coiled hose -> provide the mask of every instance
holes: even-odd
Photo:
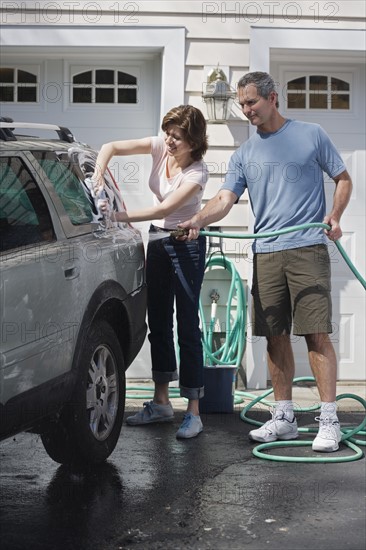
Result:
[[[204,355],[204,364],[213,366],[217,364],[224,365],[234,365],[239,369],[244,353],[246,340],[245,336],[246,326],[246,313],[247,309],[245,293],[242,281],[233,263],[221,253],[218,255],[212,255],[208,260],[206,264],[206,270],[211,267],[221,267],[228,271],[231,275],[231,280],[226,309],[226,337],[224,343],[215,351],[213,351],[213,334],[216,318],[212,315],[207,329],[201,300],[199,309],[200,313],[202,336],[202,340]],[[236,297],[236,315],[233,321],[231,317],[232,303]]]
[[[240,277],[233,263],[222,254],[210,256],[206,264],[206,270],[211,267],[219,266],[229,271],[231,275],[231,282],[228,297],[226,320],[227,336],[223,345],[213,352],[213,334],[215,318],[211,317],[208,329],[204,320],[203,307],[200,301],[200,312],[202,328],[202,341],[205,360],[205,364],[235,365],[238,369],[245,351],[246,317],[247,307],[243,285]],[[366,440],[354,439],[356,435],[365,436],[366,415],[360,425],[355,427],[342,427],[342,442],[352,450],[354,454],[340,457],[336,456],[303,457],[268,454],[263,451],[280,447],[312,446],[312,441],[303,440],[299,441],[278,441],[260,444],[253,449],[253,455],[263,459],[284,462],[347,462],[360,459],[363,455],[362,450],[357,445],[366,446]],[[201,236],[238,239],[256,239],[273,237],[292,232],[313,228],[321,228],[329,230],[330,226],[323,223],[308,223],[283,229],[278,231],[253,234],[244,234],[226,233],[211,231],[200,231]],[[245,397],[251,400],[240,413],[240,417],[243,421],[260,426],[264,424],[247,416],[248,412],[258,403],[271,407],[274,403],[268,402],[265,398],[272,393],[274,389],[269,389],[258,396],[248,392],[236,390],[234,398],[236,404],[244,402]],[[128,386],[127,391],[127,397],[138,399],[149,399],[154,390],[150,387],[138,387]],[[336,246],[348,266],[362,285],[366,290],[366,281],[353,264],[339,241],[335,241]],[[366,401],[362,398],[353,394],[341,394],[336,397],[336,401],[347,398],[357,400],[366,409]],[[235,320],[231,321],[231,304],[235,295],[237,303]],[[300,377],[293,380],[294,384],[306,381],[315,382],[314,377]],[[319,404],[308,408],[294,409],[294,412],[306,412],[318,410]],[[169,393],[170,398],[180,397],[179,388],[170,388]],[[299,433],[309,433],[316,432],[318,428],[299,428]]]

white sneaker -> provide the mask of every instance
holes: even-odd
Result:
[[[272,419],[268,421],[259,428],[249,432],[249,438],[256,441],[265,443],[280,440],[287,440],[296,439],[298,436],[298,431],[297,422],[295,416],[291,422],[286,418],[283,412],[281,414],[278,410],[277,413],[272,413]]]
[[[312,451],[329,452],[333,452],[339,449],[339,443],[342,438],[342,433],[340,429],[340,425],[338,419],[331,419],[328,417],[320,418],[322,417],[317,417],[314,419],[320,422],[319,431],[312,444]]]
[[[129,425],[141,425],[155,423],[170,422],[174,420],[174,412],[171,403],[164,405],[157,404],[152,401],[143,403],[143,408],[134,415],[126,418],[126,423]]]
[[[184,416],[183,421],[179,429],[176,434],[176,438],[189,438],[196,437],[203,429],[203,425],[200,416],[195,416],[191,413],[186,413]]]

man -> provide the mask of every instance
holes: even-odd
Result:
[[[337,368],[335,352],[329,336],[331,332],[330,264],[326,243],[327,237],[334,241],[341,237],[340,218],[349,201],[352,189],[351,179],[339,154],[325,132],[319,125],[286,119],[278,112],[278,97],[273,79],[267,73],[253,72],[242,77],[238,84],[238,100],[244,114],[258,131],[232,155],[224,184],[216,196],[210,200],[202,210],[181,226],[189,229],[188,239],[197,238],[200,228],[223,219],[247,188],[255,220],[254,233],[271,232],[291,226],[315,222],[322,222],[329,225],[330,229],[313,228],[255,241],[253,246],[254,258],[252,293],[253,297],[252,320],[255,335],[266,337],[268,365],[274,390],[275,405],[271,420],[248,434],[252,440],[263,442],[298,438],[297,422],[293,411],[292,388],[295,366],[290,337],[292,324],[294,334],[305,337],[310,365],[316,381],[321,401],[318,433],[312,444],[313,451],[331,452],[338,450],[341,437],[336,404],[336,378]],[[323,171],[336,182],[332,210],[326,216]]]

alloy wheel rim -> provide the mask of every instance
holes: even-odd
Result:
[[[114,426],[118,410],[119,392],[116,361],[109,348],[104,345],[100,345],[95,351],[91,360],[88,372],[86,405],[90,429],[94,437],[99,441],[104,441],[110,434]]]

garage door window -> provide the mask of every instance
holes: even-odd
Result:
[[[345,110],[350,110],[350,96],[351,90],[350,83],[345,80],[329,75],[306,75],[287,81],[287,109],[303,109],[314,110],[318,109],[334,111]]]
[[[102,104],[137,104],[137,78],[130,74],[121,71],[108,69],[93,69],[75,74],[72,79],[72,103],[85,103],[89,104],[93,103]]]
[[[20,68],[16,68],[0,67],[0,101],[10,103],[38,103],[38,75]]]

